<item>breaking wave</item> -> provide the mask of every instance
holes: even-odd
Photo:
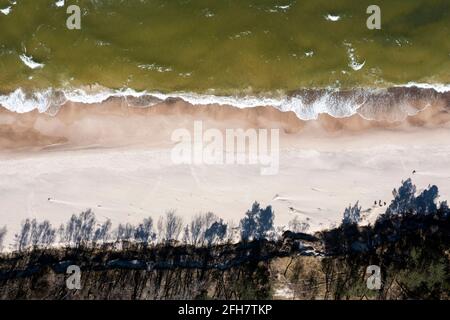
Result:
[[[149,107],[169,100],[178,99],[193,105],[227,105],[239,108],[248,108],[264,106],[270,106],[285,112],[292,111],[302,120],[316,120],[320,114],[326,114],[338,118],[343,118],[358,114],[367,120],[401,121],[408,116],[414,115],[432,105],[450,106],[450,84],[439,84],[409,83],[405,85],[386,88],[359,88],[346,90],[330,89],[303,89],[287,94],[270,95],[224,96],[209,94],[204,94],[180,92],[170,93],[139,91],[128,89],[115,90],[103,88],[67,89],[50,89],[29,93],[20,88],[9,94],[0,96],[0,105],[13,112],[24,113],[36,110],[50,113],[55,112],[66,103],[70,102],[84,104],[98,104],[114,98],[123,99],[129,106],[140,107]]]

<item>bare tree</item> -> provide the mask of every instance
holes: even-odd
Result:
[[[30,235],[31,227],[31,221],[27,218],[22,224],[22,225],[21,229],[19,233],[15,235],[15,247],[18,251],[22,251],[27,248],[30,244],[31,238],[30,240],[31,234]]]
[[[203,225],[203,219],[202,215],[196,215],[191,222],[190,231],[190,239],[192,244],[195,245],[199,244],[201,236]]]
[[[47,220],[39,224],[34,218],[31,224],[31,243],[34,247],[40,245],[46,247],[50,245],[55,241],[56,235],[56,230],[52,228],[51,224]]]
[[[183,239],[182,239],[184,244],[188,244],[191,243],[190,231],[189,224],[185,225],[185,226],[183,230]]]
[[[190,237],[192,245],[204,245],[205,241],[205,233],[207,229],[211,227],[213,223],[221,221],[215,214],[211,212],[207,212],[206,214],[199,214],[195,216],[191,222],[190,233]]]
[[[156,236],[156,235],[153,231],[153,221],[151,217],[144,219],[142,223],[137,227],[134,234],[134,238],[138,241],[146,244],[150,243],[155,240]]]
[[[345,225],[358,224],[361,220],[361,206],[359,206],[359,202],[357,201],[353,207],[350,204],[349,207],[345,209],[343,217],[342,224]]]
[[[0,228],[0,253],[3,249],[3,244],[5,236],[7,232],[7,227],[5,226],[2,228]]]
[[[303,233],[307,232],[310,227],[310,225],[306,222],[302,221],[296,216],[295,218],[290,221],[288,226],[290,231],[295,232],[299,232]]]
[[[104,223],[99,226],[94,233],[93,240],[95,242],[100,242],[98,241],[104,242],[108,241],[110,237],[110,233],[109,235],[112,225],[110,219],[107,219]]]
[[[226,240],[225,241],[229,243],[234,243],[239,237],[240,232],[240,228],[238,224],[234,221],[229,221],[228,224]]]
[[[117,241],[129,241],[134,239],[135,229],[136,228],[132,225],[128,223],[124,225],[120,223],[116,231],[116,237]]]
[[[36,219],[31,220],[27,218],[22,224],[21,232],[15,235],[15,246],[18,251],[22,251],[29,247],[34,246],[32,247],[42,246],[47,247],[55,241],[56,235],[56,230],[52,228],[51,224],[47,221],[41,222],[43,223],[38,223]]]
[[[171,210],[166,213],[165,222],[165,240],[178,240],[182,227],[182,218],[176,215],[175,211]]]
[[[207,212],[204,217],[204,222],[205,220],[204,226],[205,224],[205,229],[209,228],[214,222],[217,222],[221,220],[215,215],[215,214],[211,212]]]
[[[160,216],[157,223],[157,237],[159,242],[163,242],[164,240],[164,218]]]
[[[96,222],[95,214],[89,209],[86,211],[81,213],[77,216],[73,215],[67,223],[66,226],[62,226],[59,228],[60,236],[61,241],[67,244],[73,244],[78,246],[83,243],[87,243],[93,239]]]

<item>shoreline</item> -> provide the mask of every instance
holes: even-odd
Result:
[[[66,148],[77,148],[95,145],[103,147],[114,147],[126,145],[171,145],[170,134],[178,128],[191,127],[193,122],[197,120],[203,121],[210,127],[222,130],[240,128],[244,129],[273,128],[280,129],[280,134],[286,138],[323,136],[327,137],[352,135],[373,131],[407,132],[422,129],[450,129],[450,103],[443,98],[434,104],[425,101],[419,103],[423,108],[418,106],[415,112],[410,115],[405,115],[404,119],[395,121],[385,120],[368,120],[360,113],[345,117],[334,117],[325,113],[319,114],[316,120],[302,120],[292,111],[284,111],[268,106],[241,108],[228,105],[194,105],[178,99],[170,99],[148,107],[130,106],[129,100],[121,98],[109,98],[106,102],[90,104],[67,102],[54,114],[42,113],[35,110],[24,113],[12,112],[0,106],[0,152],[7,150],[45,149],[49,146],[62,145]]]
[[[129,106],[144,108],[175,101],[180,101],[195,106],[209,105],[230,106],[242,109],[260,107],[272,107],[284,112],[293,111],[300,120],[316,120],[320,114],[326,114],[338,118],[343,118],[358,114],[367,120],[402,121],[405,117],[413,115],[429,106],[448,106],[450,102],[450,85],[442,83],[433,84],[425,83],[406,83],[408,84],[382,87],[365,87],[343,88],[329,87],[319,88],[304,88],[290,91],[276,90],[272,93],[252,93],[251,89],[239,91],[240,93],[232,95],[221,95],[212,90],[203,93],[189,92],[177,92],[137,91],[131,88],[111,89],[96,84],[77,88],[66,89],[48,88],[35,91],[25,91],[20,87],[8,94],[0,94],[0,105],[8,110],[19,113],[27,113],[36,110],[42,113],[56,114],[66,104],[102,104],[112,100],[122,100]]]

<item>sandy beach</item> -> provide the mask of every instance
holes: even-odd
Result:
[[[401,122],[367,121],[357,115],[342,120],[323,115],[317,120],[301,121],[291,112],[284,113],[269,107],[242,109],[225,106],[193,106],[181,101],[166,102],[150,108],[127,107],[121,100],[113,100],[97,105],[66,104],[56,115],[34,112],[19,115],[3,109],[0,113],[0,187],[2,206],[0,225],[8,225],[7,243],[11,243],[23,220],[29,218],[47,219],[56,226],[64,222],[72,215],[89,208],[93,209],[99,220],[109,218],[115,224],[127,222],[136,223],[149,216],[155,219],[172,208],[187,221],[196,214],[212,211],[225,220],[237,223],[254,201],[273,206],[276,216],[276,225],[285,226],[295,217],[308,223],[312,232],[340,223],[345,206],[359,201],[363,209],[366,223],[373,221],[392,199],[392,189],[399,186],[402,180],[411,177],[419,189],[436,183],[444,200],[450,198],[449,131],[449,112],[443,107],[430,108]],[[280,132],[279,172],[275,175],[262,176],[258,165],[178,165],[171,160],[171,151],[174,145],[170,135],[177,127],[192,130],[194,122],[200,119],[206,128],[223,130],[230,128],[279,128]],[[381,199],[382,207],[373,204]]]

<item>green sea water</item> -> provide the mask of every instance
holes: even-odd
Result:
[[[368,6],[375,3],[371,0],[105,0],[66,0],[63,6],[55,6],[56,0],[0,0],[0,9],[9,8],[9,14],[0,13],[0,93],[7,93],[16,89],[71,88],[95,84],[115,89],[120,88],[167,92],[177,91],[224,94],[296,91],[301,88],[334,87],[344,88],[361,87],[383,87],[411,82],[450,83],[450,0],[380,0],[375,2],[381,8],[381,30],[369,30],[366,25]],[[67,15],[66,8],[72,4],[78,5],[82,11],[81,30],[69,30],[66,26]],[[32,70],[19,56],[28,58],[39,66]],[[362,69],[353,70],[352,63]]]

